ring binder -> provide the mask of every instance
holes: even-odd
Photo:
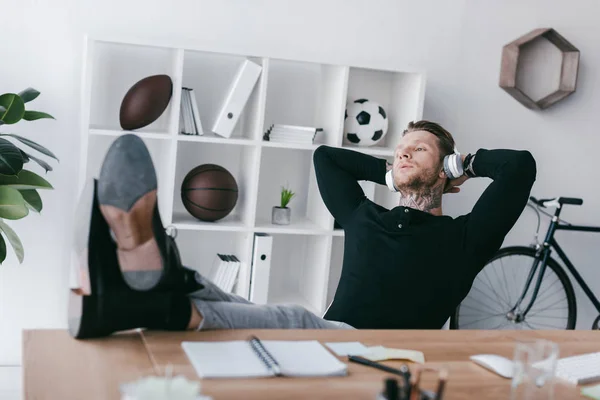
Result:
[[[260,340],[256,336],[252,336],[249,338],[249,342],[253,350],[269,370],[276,376],[282,376],[282,374],[280,366],[273,356],[269,353]]]

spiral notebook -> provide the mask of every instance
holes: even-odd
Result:
[[[200,378],[245,378],[281,376],[298,377],[340,376],[347,375],[347,365],[339,360],[317,341],[238,340],[238,341],[204,342],[182,342],[182,347],[196,372]]]

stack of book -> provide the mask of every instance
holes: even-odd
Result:
[[[180,116],[179,133],[186,135],[202,135],[204,134],[201,122],[195,95],[193,88],[182,87],[182,94],[180,110]]]
[[[235,255],[226,255],[217,253],[213,263],[213,265],[208,277],[216,285],[222,290],[226,292],[231,292],[236,282],[240,268],[241,262]]]
[[[263,137],[264,140],[272,142],[284,143],[307,144],[313,144],[317,133],[323,130],[322,128],[318,128],[301,126],[290,125],[272,124],[265,133]]]

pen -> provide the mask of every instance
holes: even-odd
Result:
[[[410,396],[409,400],[420,400],[421,395],[420,386],[419,388],[421,371],[418,367],[413,374],[411,378],[411,389]]]
[[[404,372],[398,369],[381,364],[367,359],[359,356],[348,356],[349,361],[350,361],[368,366],[382,370],[388,372],[403,376],[404,377],[406,376]]]
[[[437,390],[435,400],[442,400],[446,382],[447,380],[448,372],[445,370],[441,370],[443,371],[440,371]]]
[[[400,370],[402,373],[404,378],[403,381],[403,395],[406,400],[408,400],[408,399],[410,395],[410,382],[411,374],[409,369],[407,365],[406,364],[402,364],[401,368],[400,366]]]
[[[385,396],[387,400],[404,400],[399,398],[398,384],[396,379],[391,378],[387,378],[385,382]]]

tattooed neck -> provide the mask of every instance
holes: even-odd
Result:
[[[401,195],[399,203],[399,206],[414,208],[426,212],[432,212],[433,210],[440,209],[442,204],[442,197],[443,187],[434,187],[436,186],[419,191],[411,191],[407,190],[401,191]],[[441,210],[437,210],[440,212],[433,212],[441,214]]]

